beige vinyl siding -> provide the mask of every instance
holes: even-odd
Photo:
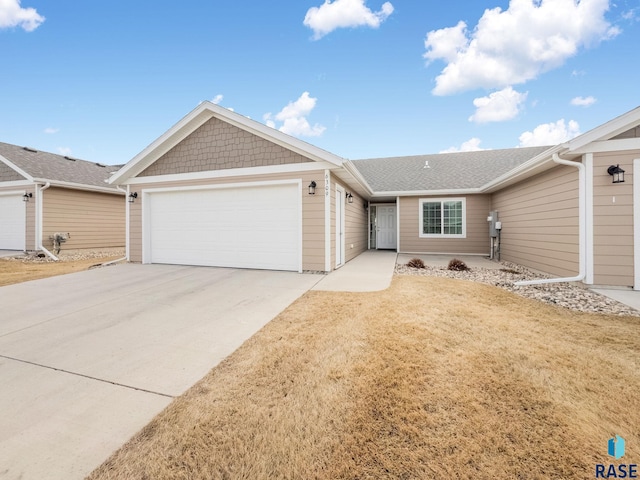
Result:
[[[63,250],[125,247],[125,195],[94,192],[54,187],[50,187],[43,192],[43,222],[42,241],[44,246],[48,248],[52,247],[52,241],[49,237],[55,233],[70,233],[70,239],[63,246]]]
[[[142,262],[142,198],[141,194],[146,189],[233,184],[297,179],[301,179],[302,212],[303,270],[312,271],[324,271],[325,267],[324,255],[325,249],[324,226],[324,199],[322,186],[324,175],[324,170],[299,173],[270,174],[255,176],[246,176],[154,183],[130,186],[132,192],[138,192],[138,199],[130,205],[130,261],[135,262]],[[318,185],[315,195],[308,195],[308,186],[314,179]]]
[[[36,240],[36,186],[34,185],[25,188],[25,192],[34,194],[27,203],[26,212],[26,251],[34,251],[37,249]]]
[[[635,176],[633,170],[633,159],[640,158],[640,151],[619,152],[594,154],[593,163],[593,219],[594,227],[593,244],[594,266],[594,284],[599,285],[626,286],[633,286],[634,280],[633,189],[633,183]],[[617,164],[625,171],[625,183],[612,184],[612,178],[607,172],[608,166]]]
[[[345,261],[346,263],[367,250],[368,246],[368,241],[367,237],[368,233],[367,218],[368,213],[364,208],[365,200],[354,192],[350,187],[341,183],[337,183],[346,191],[344,192],[353,194],[353,202],[349,203],[345,198],[345,210],[344,214],[345,220]],[[333,191],[334,213],[332,222],[333,254],[333,265],[335,265],[335,202],[336,198],[334,185]]]
[[[19,192],[32,193],[33,195],[29,202],[26,202],[25,242],[25,249],[28,251],[34,251],[36,248],[35,234],[36,228],[35,222],[36,216],[36,192],[35,185],[6,187],[0,186],[0,193],[9,191],[14,192]]]
[[[494,193],[492,200],[492,210],[497,210],[502,223],[501,242],[501,260],[517,263],[544,272],[560,276],[574,276],[579,272],[578,201],[578,169],[567,166],[558,166],[540,174]]]
[[[312,161],[308,158],[216,118],[212,118],[206,122],[156,161],[141,173],[139,177],[196,172],[237,168],[243,168],[287,164],[304,163]]]
[[[400,231],[400,244],[397,251],[408,253],[449,253],[472,254],[489,254],[490,249],[489,228],[486,220],[491,208],[491,199],[490,195],[479,194],[462,196],[458,195],[430,197],[424,196],[401,197],[399,205]],[[438,198],[436,199],[457,198],[466,197],[466,238],[420,238],[419,211],[419,204],[421,199]]]

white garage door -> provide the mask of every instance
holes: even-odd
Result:
[[[145,263],[157,263],[248,268],[299,271],[301,267],[301,201],[298,184],[285,184],[155,192],[145,195],[146,209]]]
[[[18,194],[4,195],[0,194],[0,249],[25,251],[25,240],[26,212],[25,203],[22,198],[22,194]]]

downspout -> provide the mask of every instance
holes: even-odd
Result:
[[[584,280],[586,276],[585,270],[586,260],[586,230],[587,226],[586,205],[586,179],[585,166],[580,162],[574,162],[566,160],[560,158],[556,152],[552,156],[553,161],[558,164],[578,168],[579,176],[579,223],[578,227],[579,233],[579,272],[577,276],[560,278],[542,279],[527,281],[519,281],[514,284],[520,286],[545,284],[554,283],[574,282]]]
[[[43,196],[42,192],[50,187],[50,182],[48,182],[41,187],[37,187],[38,194],[37,203],[37,210],[38,210],[36,215],[37,219],[37,242],[36,249],[41,250],[52,259],[55,261],[60,261],[57,257],[45,248],[42,243],[43,227]]]

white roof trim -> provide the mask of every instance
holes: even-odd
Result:
[[[60,181],[43,178],[35,178],[32,182],[44,184],[49,183],[53,187],[60,187],[78,190],[92,191],[97,192],[104,193],[122,195],[126,193],[113,187],[103,187],[77,183]]]
[[[20,175],[21,175],[26,178],[25,179],[29,181],[33,181],[33,177],[25,172],[25,171],[16,166],[16,165],[4,157],[5,156],[0,155],[0,162],[4,163],[6,165]]]
[[[186,181],[247,176],[274,174],[299,173],[313,171],[321,171],[338,168],[334,164],[330,164],[326,162],[311,162],[313,163],[272,165],[274,166],[266,166],[205,171],[151,176],[145,177],[137,177],[131,178],[122,184],[132,185],[158,183],[164,183],[178,181]]]
[[[436,196],[455,195],[476,194],[483,193],[482,188],[470,188],[466,189],[454,189],[432,190],[397,191],[379,191],[373,192],[373,197],[389,197],[426,196]]]
[[[110,178],[109,183],[123,183],[130,178],[137,175],[210,119],[214,117],[302,155],[316,161],[327,162],[338,166],[342,165],[343,159],[322,149],[290,136],[256,121],[220,106],[207,101],[203,102],[136,156]]]
[[[625,139],[617,139],[613,140],[597,141],[583,147],[571,151],[571,153],[576,154],[611,152],[615,152],[631,150],[640,150],[640,138],[627,138]]]
[[[614,119],[579,136],[571,140],[566,144],[570,152],[575,151],[593,142],[608,140],[640,124],[640,106]]]

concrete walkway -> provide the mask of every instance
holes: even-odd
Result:
[[[385,290],[390,286],[396,263],[397,253],[393,251],[379,250],[370,250],[364,252],[341,267],[325,276],[311,290],[354,292],[368,292]]]
[[[640,311],[640,291],[628,289],[600,288],[593,288],[592,290],[595,292],[608,297],[621,303]]]

